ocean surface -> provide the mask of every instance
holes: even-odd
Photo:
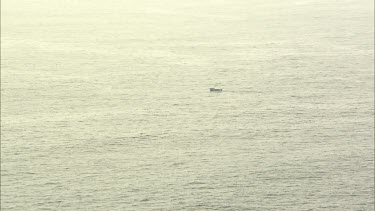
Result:
[[[1,210],[17,211],[32,210],[289,210],[358,210],[374,211],[374,5],[373,0],[282,0],[188,0],[113,0],[109,1],[97,0],[4,0],[1,11]],[[222,88],[223,92],[213,93],[208,90],[212,87]]]

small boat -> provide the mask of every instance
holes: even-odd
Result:
[[[221,92],[222,90],[223,89],[210,88],[210,92]]]

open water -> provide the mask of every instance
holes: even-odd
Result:
[[[282,0],[188,0],[127,0],[102,1],[98,0],[6,0],[2,2],[1,71],[1,209],[10,211],[39,210],[338,210],[374,210],[374,6],[372,0]],[[208,92],[211,87],[224,89],[221,93]]]

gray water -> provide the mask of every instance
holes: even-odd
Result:
[[[191,0],[187,1],[167,0],[113,0],[109,1],[91,0],[7,0],[2,2],[1,75],[1,210],[374,210],[374,111],[373,107],[374,67],[374,8],[372,0],[327,0],[321,1],[299,0]],[[208,92],[210,87],[223,88],[221,93]]]

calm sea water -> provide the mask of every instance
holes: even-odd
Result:
[[[194,0],[186,1],[164,0],[131,0],[127,1],[73,0],[8,0],[2,2],[1,73],[1,210],[374,210],[374,97],[373,92],[374,80],[374,6],[371,0],[350,1],[270,0]],[[222,93],[209,93],[209,87],[223,88]]]

